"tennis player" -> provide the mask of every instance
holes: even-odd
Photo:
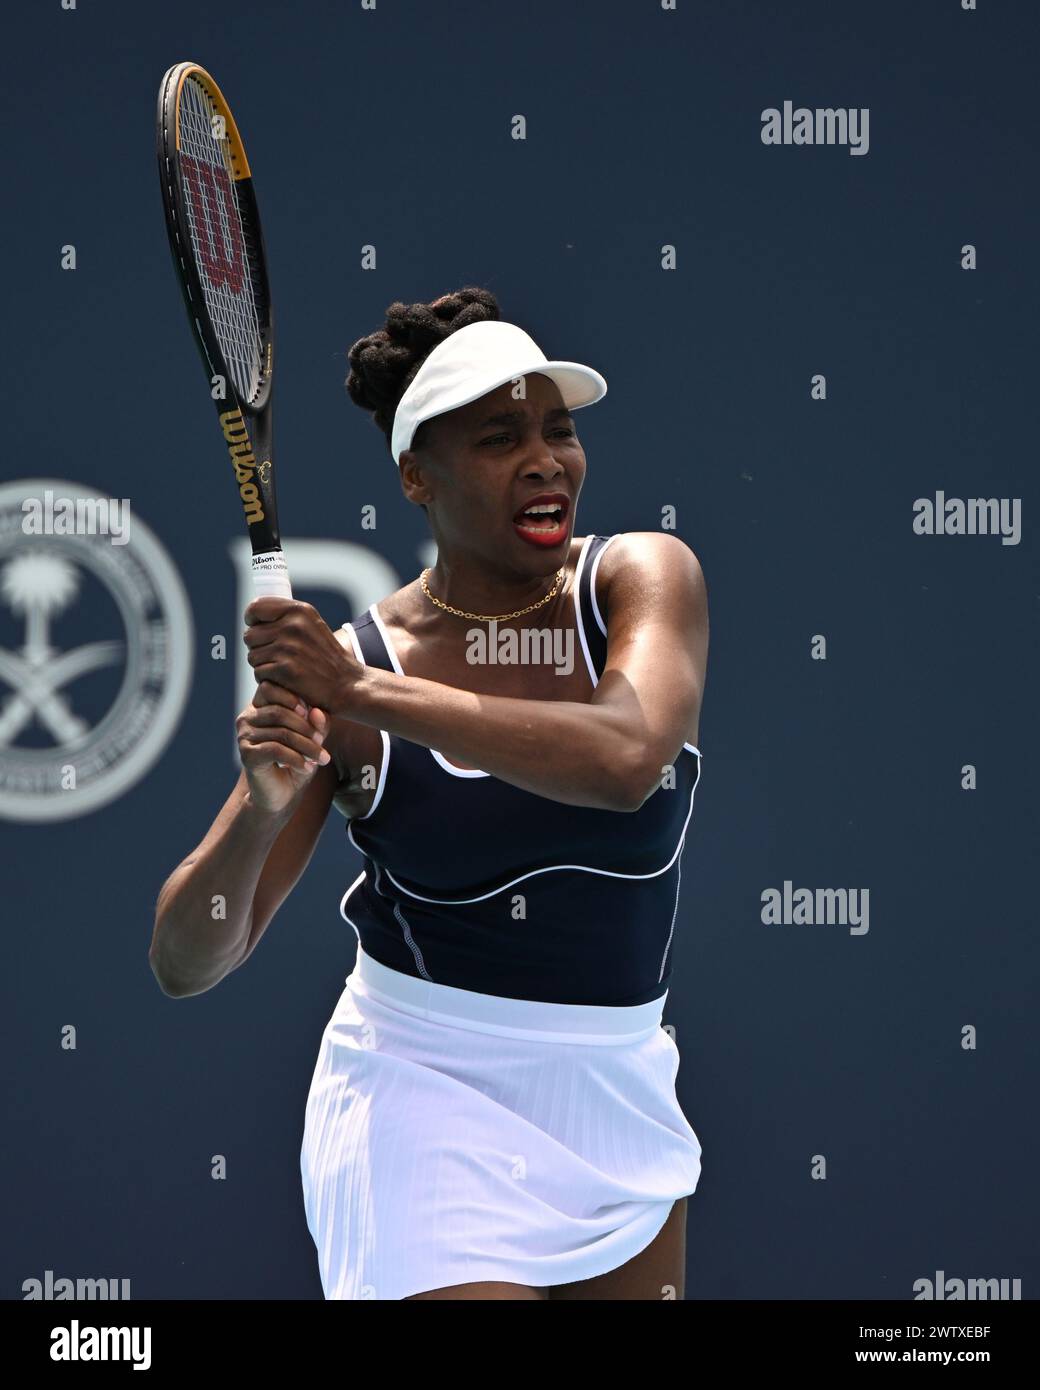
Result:
[[[309,604],[267,596],[248,605],[245,639],[259,689],[237,723],[243,774],[204,839],[173,873],[160,894],[150,961],[164,991],[179,997],[210,988],[247,959],[305,868],[333,803],[365,865],[342,899],[341,912],[358,936],[357,960],[322,1037],[306,1104],[301,1163],[305,1209],[326,1299],[682,1299],[687,1200],[700,1178],[701,1145],[676,1099],[677,1048],[661,1022],[673,961],[683,843],[700,774],[698,724],[709,640],[705,586],[697,558],[677,536],[653,532],[574,536],[586,461],[572,413],[605,395],[604,378],[581,363],[549,361],[523,329],[501,320],[494,295],[471,286],[427,304],[391,304],[385,327],[352,345],[347,390],[384,433],[407,500],[424,509],[438,549],[435,566],[333,633]],[[621,460],[634,495],[644,490],[645,464]],[[209,905],[217,892],[228,902],[227,922],[213,923]]]

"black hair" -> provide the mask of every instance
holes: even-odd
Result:
[[[408,305],[396,300],[387,308],[385,326],[357,340],[348,351],[350,369],[345,385],[353,402],[372,414],[373,421],[383,433],[392,458],[392,435],[394,415],[399,402],[430,352],[450,334],[473,323],[501,318],[498,303],[492,291],[478,287],[468,286],[442,296],[429,304],[419,302]],[[421,444],[424,425],[419,425],[412,444]]]

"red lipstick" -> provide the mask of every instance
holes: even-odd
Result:
[[[513,517],[514,528],[519,536],[528,543],[543,548],[550,548],[561,543],[567,536],[570,501],[566,493],[560,492],[544,492],[529,498]]]

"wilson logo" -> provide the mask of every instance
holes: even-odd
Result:
[[[256,466],[249,437],[240,411],[236,410],[220,414],[219,419],[228,448],[248,524],[252,525],[265,519],[259,489],[253,480]]]

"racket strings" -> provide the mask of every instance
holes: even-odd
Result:
[[[235,387],[244,402],[255,398],[262,376],[263,339],[258,308],[258,279],[259,247],[240,203],[237,182],[233,179],[227,141],[214,138],[211,121],[216,109],[203,85],[190,77],[183,84],[179,105],[178,122],[181,176],[189,230],[206,305]]]

